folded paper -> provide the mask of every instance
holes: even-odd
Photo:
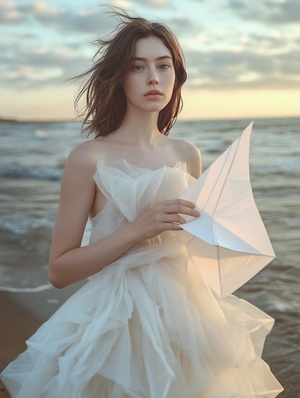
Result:
[[[181,225],[186,232],[179,233],[181,237],[185,242],[192,260],[197,264],[199,270],[208,283],[217,293],[221,297],[225,297],[243,285],[269,263],[275,256],[271,243],[256,205],[254,199],[250,182],[249,169],[249,158],[250,136],[253,123],[251,123],[242,134],[195,182],[181,197],[194,202],[202,215],[196,219],[186,219],[186,223]]]

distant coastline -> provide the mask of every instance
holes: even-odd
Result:
[[[0,116],[0,123],[19,123],[21,122],[15,119],[9,119],[1,118]]]
[[[0,117],[0,123],[23,124],[48,124],[52,123],[56,124],[65,123],[81,123],[80,120],[73,119],[69,119],[53,120],[55,119],[47,120],[23,120],[11,118],[6,118]],[[195,122],[212,121],[220,121],[241,120],[245,119],[248,120],[257,120],[280,119],[299,119],[300,115],[295,115],[293,116],[279,116],[275,117],[271,116],[259,117],[250,117],[252,118],[247,117],[233,118],[226,119],[222,118],[218,119],[182,119],[178,118],[178,121],[184,122],[191,121]]]
[[[0,117],[0,123],[22,124],[31,124],[36,123],[34,124],[43,123],[75,123],[78,121],[74,120],[70,119],[71,120],[22,120],[16,119],[4,118]]]

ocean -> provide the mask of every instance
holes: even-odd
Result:
[[[299,259],[300,233],[300,118],[280,118],[276,119],[255,119],[251,140],[250,161],[251,181],[255,199],[276,253],[276,258],[253,279],[236,292],[237,295],[251,302],[275,318],[276,324],[266,343],[264,355],[271,368],[285,388],[280,398],[300,398],[300,263]],[[47,280],[47,265],[52,232],[58,205],[60,181],[65,161],[70,150],[85,138],[81,133],[81,126],[76,123],[51,122],[43,123],[10,123],[0,122],[0,290],[14,293],[21,292],[31,294],[51,287]],[[172,136],[186,139],[194,143],[202,152],[204,170],[234,141],[252,120],[237,120],[191,121],[178,121],[172,132]],[[88,240],[89,226],[84,239],[84,245]]]

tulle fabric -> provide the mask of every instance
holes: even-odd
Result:
[[[272,328],[274,320],[251,304],[232,295],[222,300],[216,297],[199,275],[196,264],[191,262],[179,234],[166,232],[153,239],[143,241],[131,249],[126,254],[94,276],[57,311],[27,342],[28,349],[8,366],[1,376],[14,398],[55,398],[60,397],[83,398],[275,398],[282,389],[261,356],[265,338]],[[93,225],[91,243],[101,239],[133,220],[157,200],[177,198],[194,180],[186,171],[184,164],[179,163],[172,167],[164,167],[157,170],[141,169],[122,160],[113,164],[99,161],[94,180],[107,198],[104,210],[91,220]]]

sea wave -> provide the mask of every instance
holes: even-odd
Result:
[[[49,283],[47,284],[41,285],[34,287],[23,287],[25,288],[20,287],[2,286],[0,284],[0,291],[4,292],[15,293],[36,293],[47,290],[48,290],[54,287]]]
[[[14,235],[23,235],[27,233],[40,228],[44,228],[52,230],[54,226],[54,221],[50,220],[46,218],[32,219],[28,218],[28,219],[19,220],[3,219],[0,222],[0,230],[3,232],[7,232]]]
[[[19,179],[28,180],[28,179],[52,181],[60,181],[62,174],[62,167],[52,166],[48,165],[41,167],[36,164],[26,165],[22,164],[3,164],[2,162],[0,170],[0,178],[13,179]]]

